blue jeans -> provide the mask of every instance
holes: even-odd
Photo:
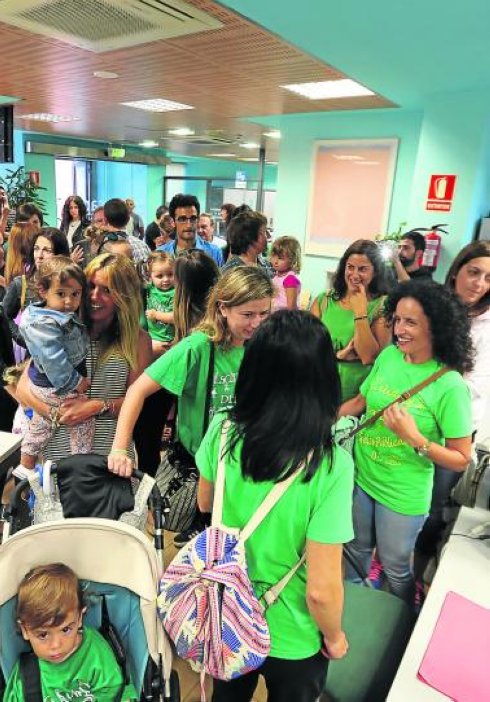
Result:
[[[413,606],[415,586],[412,569],[411,559],[417,537],[426,519],[426,515],[405,515],[395,512],[378,502],[356,485],[354,490],[353,515],[355,538],[349,545],[349,550],[368,573],[374,548],[376,547],[378,557],[383,566],[390,591]],[[353,582],[361,582],[358,575],[349,564],[346,568],[346,577]]]

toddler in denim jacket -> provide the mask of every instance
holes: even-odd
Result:
[[[32,303],[25,310],[20,327],[32,360],[28,371],[31,391],[35,396],[52,407],[48,419],[35,411],[23,440],[21,450],[21,465],[26,468],[34,469],[36,458],[46,445],[56,427],[59,416],[59,408],[63,400],[78,396],[89,388],[90,382],[87,377],[86,358],[89,344],[85,328],[78,315],[81,304],[83,310],[86,282],[82,270],[67,257],[56,256],[40,264],[35,276],[41,302]],[[91,418],[70,428],[70,447],[73,454],[91,452],[96,419]]]

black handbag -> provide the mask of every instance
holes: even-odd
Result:
[[[190,527],[196,514],[197,498],[197,488],[199,473],[193,457],[177,439],[163,455],[162,460],[155,476],[155,480],[164,501],[164,528],[169,531],[176,532],[183,532]],[[214,370],[214,344],[210,341],[210,352],[202,435],[204,436],[208,426]]]

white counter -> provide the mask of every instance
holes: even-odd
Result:
[[[490,540],[481,541],[463,537],[457,534],[468,534],[473,528],[488,523],[485,533],[490,533],[490,511],[463,507],[445,549],[438,569],[387,699],[388,702],[440,702],[449,698],[417,679],[417,674],[428,645],[446,595],[448,591],[453,591],[482,606],[490,608]]]

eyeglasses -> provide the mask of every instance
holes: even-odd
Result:
[[[51,248],[42,248],[38,246],[34,246],[33,249],[34,253],[51,254],[53,253],[53,249]]]
[[[188,217],[186,216],[178,216],[175,221],[178,223],[183,224],[188,222],[193,224],[197,222],[198,221],[198,217],[197,215],[193,215]]]

